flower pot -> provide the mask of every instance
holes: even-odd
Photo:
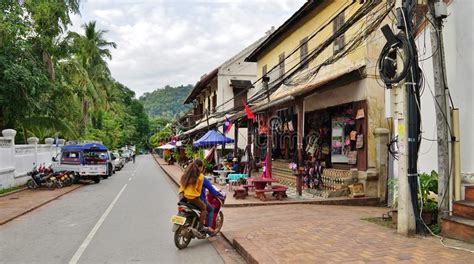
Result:
[[[435,210],[431,209],[423,209],[421,216],[426,225],[430,225],[433,221],[435,214]]]
[[[392,222],[393,224],[397,224],[398,220],[398,210],[392,210],[391,212]]]

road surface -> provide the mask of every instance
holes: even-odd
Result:
[[[186,250],[178,250],[174,245],[169,219],[176,211],[176,189],[150,155],[137,156],[136,164],[129,162],[124,169],[98,184],[89,184],[38,209],[0,227],[0,263],[170,263],[223,263],[222,259],[208,240],[193,240]]]

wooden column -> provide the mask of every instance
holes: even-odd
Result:
[[[304,126],[304,100],[305,99],[301,98],[297,100],[298,113],[297,130],[297,142],[298,164],[298,173],[299,171],[299,167],[303,166],[304,165],[303,156],[303,148]],[[301,196],[302,194],[302,179],[301,175],[298,174],[297,179],[297,190],[299,195]]]
[[[253,169],[254,161],[253,162],[252,146],[251,148],[252,142],[253,123],[253,120],[248,120],[248,126],[247,148],[248,162],[248,174],[250,178],[252,176],[251,173]]]
[[[271,179],[272,177],[272,127],[269,122],[270,121],[270,117],[272,113],[273,112],[269,111],[267,113],[267,125],[268,129],[267,136],[267,144],[266,163],[266,170],[267,170],[270,177]]]
[[[239,123],[236,121],[234,125],[234,145],[233,154],[234,158],[237,158],[238,154],[238,141],[239,135],[238,131],[239,127]]]

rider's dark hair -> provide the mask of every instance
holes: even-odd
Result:
[[[196,184],[198,178],[201,172],[200,171],[200,167],[201,169],[204,165],[204,164],[201,160],[197,159],[187,167],[180,181],[181,185],[185,188],[190,184]]]

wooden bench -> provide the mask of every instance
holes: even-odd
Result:
[[[277,200],[282,200],[283,198],[287,198],[286,189],[287,191],[288,187],[282,186],[272,186],[271,188],[267,188],[258,190],[255,190],[256,194],[256,198],[260,199],[261,201],[265,201],[266,199],[265,193],[268,192],[272,192],[272,196],[276,197]]]
[[[245,198],[248,194],[247,190],[244,188],[242,187],[238,187],[234,189],[234,192],[233,197],[235,197],[237,199],[245,199]]]
[[[247,185],[243,185],[240,187],[244,188],[248,196],[249,189],[251,188],[255,188],[255,186],[251,184],[245,184]]]

